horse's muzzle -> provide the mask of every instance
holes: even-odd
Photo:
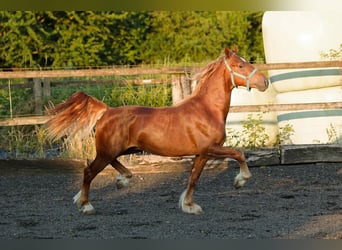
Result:
[[[258,85],[256,85],[256,87],[257,89],[262,92],[266,91],[268,87],[270,82],[268,78],[265,77],[261,83],[260,81]]]
[[[266,89],[267,89],[270,83],[270,79],[268,78],[267,77],[264,81],[264,82]]]

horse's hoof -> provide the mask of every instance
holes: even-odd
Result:
[[[184,213],[195,214],[199,214],[203,213],[203,211],[201,207],[195,203],[193,202],[190,204],[186,204],[185,202],[185,198],[186,190],[185,190],[180,197],[179,203],[179,207],[181,208]]]
[[[86,215],[91,215],[95,213],[95,210],[93,206],[89,203],[84,205],[78,210],[81,212]]]
[[[241,188],[243,185],[244,187],[244,185],[246,182],[246,180],[235,180],[234,183],[234,187],[237,189]]]
[[[130,184],[129,183],[130,180],[124,176],[120,174],[118,174],[116,178],[116,187],[119,189],[126,187]]]
[[[81,195],[81,191],[80,191],[73,197],[73,201],[76,205],[79,211],[83,213],[83,214],[90,215],[95,213],[95,209],[94,208],[89,202],[86,204],[82,204],[80,200]]]
[[[182,204],[181,208],[184,213],[192,214],[196,214],[196,215],[200,214],[204,213],[203,212],[202,208],[198,205],[194,203],[193,203],[190,205]]]
[[[237,190],[238,189],[245,185],[245,184],[249,178],[245,178],[240,172],[235,178],[234,182],[234,186]]]

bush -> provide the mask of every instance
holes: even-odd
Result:
[[[263,116],[260,112],[255,117],[251,114],[248,115],[246,120],[242,121],[242,125],[243,129],[241,132],[236,131],[228,127],[226,133],[227,131],[226,145],[230,147],[244,148],[252,150],[259,148],[265,147],[269,141],[269,137],[266,132],[265,127],[263,124]],[[290,143],[290,137],[294,132],[292,125],[288,124],[284,127],[281,127],[276,137],[276,141],[273,146],[279,146],[285,143]]]

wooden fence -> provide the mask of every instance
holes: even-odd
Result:
[[[121,68],[116,67],[96,69],[68,70],[45,70],[37,71],[17,70],[0,72],[0,79],[14,79],[29,78],[33,79],[34,98],[38,108],[42,94],[47,98],[50,92],[51,78],[78,77],[113,76],[153,75],[158,74],[164,74],[171,75],[173,101],[177,102],[181,99],[190,94],[192,90],[191,82],[187,76],[200,70],[203,66],[190,67],[176,66],[174,67],[142,68],[143,67]],[[322,109],[342,109],[342,102],[330,102],[328,103],[287,104],[251,105],[231,106],[230,112],[259,112],[278,111],[299,110]],[[262,71],[268,70],[291,69],[318,68],[328,68],[335,67],[342,69],[342,60],[337,61],[304,62],[290,63],[255,64],[254,66]],[[47,116],[30,116],[28,117],[21,117],[0,119],[0,126],[30,125],[37,124],[43,124],[51,117]]]
[[[168,74],[185,74],[191,72],[195,72],[201,69],[204,66],[176,66],[174,67],[167,67],[145,68],[140,67],[122,68],[113,67],[109,68],[97,69],[68,70],[32,70],[34,71],[26,70],[17,70],[13,69],[12,71],[0,71],[0,79],[29,78],[54,78],[71,77],[104,76],[120,76],[125,75]],[[335,61],[330,61],[308,62],[284,63],[254,64],[254,66],[260,70],[271,70],[288,69],[311,68],[324,68],[335,67],[342,68],[342,60]]]

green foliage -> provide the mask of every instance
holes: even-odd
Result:
[[[224,46],[238,45],[239,53],[248,60],[260,62],[264,62],[261,28],[262,12],[231,11],[178,11],[174,12],[166,11],[142,11],[138,12],[116,11],[0,11],[0,67],[4,70],[15,68],[61,68],[70,69],[80,67],[92,67],[111,66],[117,64],[156,64],[201,63],[212,60],[222,53]],[[53,87],[51,99],[54,103],[59,103],[67,99],[76,91],[84,91],[105,102],[110,106],[127,105],[166,106],[171,104],[171,90],[170,85],[152,85],[144,86],[125,83],[122,79],[113,79],[113,84],[101,85],[88,84],[64,87]],[[24,128],[1,128],[1,147],[14,152],[41,152],[44,147],[44,133],[30,126]],[[31,114],[34,109],[32,94],[32,88],[11,90],[11,97],[14,116]],[[10,108],[8,88],[0,88],[0,117],[8,117]],[[0,84],[7,85],[7,81],[1,80]]]
[[[67,100],[70,96],[76,92],[81,91],[85,92],[104,102],[108,105],[114,107],[124,105],[162,106],[170,106],[172,103],[172,91],[169,76],[163,75],[157,76],[145,76],[122,77],[97,77],[87,80],[70,81],[66,79],[53,80],[62,83],[66,81],[67,87],[64,85],[51,85],[51,95],[48,100],[43,100],[43,106],[49,106],[50,103],[57,104]],[[20,83],[16,83],[16,88],[11,87],[12,113],[13,117],[34,114],[35,106],[32,89],[28,88],[20,88]],[[10,117],[10,100],[8,88],[0,88],[0,118],[6,118]],[[146,77],[150,81],[154,81],[156,84],[133,84],[134,81],[143,82]],[[101,85],[96,83],[101,81]]]
[[[254,149],[262,147],[265,147],[267,142],[269,138],[265,131],[265,127],[262,124],[263,121],[261,112],[254,117],[251,113],[248,115],[246,120],[242,122],[242,126],[243,128],[242,132],[245,138],[243,146],[250,149]]]
[[[326,133],[328,137],[328,143],[332,144],[333,143],[341,143],[341,139],[338,132],[337,131],[335,127],[331,122],[328,128],[326,128]]]
[[[178,11],[174,12],[166,11],[157,11],[151,13],[151,25],[152,32],[147,34],[146,41],[143,45],[144,47],[143,61],[148,62],[155,62],[163,64],[185,62],[200,62],[213,60],[223,51],[223,47],[227,45],[230,46],[237,44],[239,48],[239,53],[249,60],[263,59],[263,48],[261,28],[261,23],[262,13],[219,11],[214,12],[204,11]]]
[[[337,60],[342,58],[342,43],[340,44],[338,49],[331,49],[327,52],[321,52],[321,57],[324,58],[333,60],[333,59]]]
[[[39,48],[43,46],[45,34],[40,29],[34,13],[29,11],[21,12],[20,11],[14,12],[1,11],[0,14],[0,63],[1,67],[30,67],[35,66],[36,57],[39,53]]]
[[[26,68],[59,67],[66,68],[96,66],[106,66],[116,64],[142,64],[200,62],[212,60],[222,53],[224,46],[238,45],[240,53],[248,60],[263,62],[264,58],[261,27],[262,12],[232,11],[142,11],[138,12],[116,11],[0,11],[0,68],[8,68],[21,67]]]
[[[0,67],[4,68],[19,67],[31,68],[52,67],[61,67],[65,68],[91,66],[102,66],[114,64],[136,63],[139,58],[137,54],[136,48],[143,39],[148,29],[148,19],[145,12],[105,12],[83,11],[41,11],[37,12],[27,11],[0,11]]]
[[[242,147],[242,134],[239,132],[238,132],[231,128],[226,128],[226,140],[225,142],[226,146],[234,148],[238,148]]]
[[[47,149],[53,146],[48,142],[45,130],[40,126],[36,125],[34,126],[21,126],[9,127],[1,128],[0,138],[2,142],[1,149],[7,151],[9,157],[16,158],[44,157]]]
[[[71,86],[67,88],[63,87],[54,87],[51,98],[55,104],[59,103],[66,100],[76,91],[84,91],[99,99],[104,101],[110,106],[133,105],[156,106],[168,106],[172,103],[171,94],[171,88],[169,84],[144,85],[132,84],[119,84],[115,83],[107,85],[97,85],[91,84],[85,85]],[[0,150],[7,152],[8,156],[15,158],[40,157],[45,157],[46,151],[54,148],[46,138],[46,131],[40,126],[16,126],[14,127],[4,127],[0,128],[0,137],[1,143]],[[62,140],[56,143],[54,151],[57,149],[62,157],[83,158],[93,158],[95,154],[94,133],[92,135],[81,140],[75,138],[72,140]],[[20,105],[14,105],[16,108],[15,116],[19,107],[26,108],[27,106],[24,101],[27,97],[22,96],[22,101]],[[20,98],[18,94],[14,94],[16,102],[19,102]],[[56,152],[52,154],[57,155]]]
[[[80,139],[76,133],[76,136],[70,140],[62,140],[61,144],[62,149],[61,152],[62,152],[60,156],[63,157],[81,159],[94,159],[96,155],[95,140],[95,132],[93,131],[92,133],[84,138]]]
[[[236,131],[228,127],[226,131],[227,134],[226,145],[230,147],[237,147],[249,149],[253,150],[259,148],[265,147],[269,142],[269,137],[266,132],[263,123],[263,117],[261,113],[258,113],[255,118],[252,114],[248,115],[246,120],[242,120],[242,128],[243,128],[241,132]],[[276,142],[272,145],[277,147],[283,144],[287,144],[291,142],[290,136],[294,134],[294,130],[292,124],[287,124],[283,127],[280,127],[277,135],[276,136]]]
[[[287,124],[283,127],[280,127],[278,133],[276,137],[276,143],[275,141],[274,146],[279,146],[285,144],[291,144],[291,141],[290,136],[294,134],[294,130],[292,125],[291,124]]]
[[[120,86],[120,89],[116,88],[113,88],[111,96],[111,102],[114,106],[129,105],[152,106],[156,107],[161,106],[167,106],[171,105],[172,100],[170,99],[171,93],[171,87],[165,84],[151,85],[139,85],[127,84]]]
[[[252,114],[248,114],[247,119],[242,121],[242,128],[243,128],[241,132],[237,132],[232,129],[228,129],[227,132],[226,144],[231,147],[240,147],[253,150],[258,148],[265,147],[269,139],[269,137],[265,130],[265,126],[261,123],[263,123],[263,117],[261,113],[258,113],[255,118]]]
[[[15,115],[26,115],[32,113],[34,109],[34,101],[32,97],[32,89],[26,88],[20,88],[15,90],[11,89],[12,113]],[[8,117],[10,114],[10,97],[9,93],[8,88],[2,88],[4,89],[0,89],[0,118],[3,117]]]
[[[9,102],[9,94],[7,89],[0,89],[0,117],[7,115],[9,115],[9,111],[10,107]]]

